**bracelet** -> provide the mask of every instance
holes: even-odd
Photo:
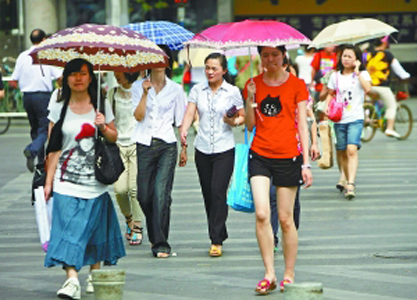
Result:
[[[251,104],[252,109],[253,108],[256,108],[257,107],[257,103],[255,102]]]
[[[104,133],[108,130],[108,127],[106,123],[105,126],[104,130],[101,130],[103,134]]]
[[[311,169],[311,164],[302,164],[301,169]]]

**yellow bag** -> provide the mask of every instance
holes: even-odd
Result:
[[[320,122],[318,126],[319,134],[319,143],[321,152],[321,156],[317,161],[318,166],[322,169],[328,169],[332,167],[333,165],[333,155],[334,157],[333,143],[331,133],[331,129],[328,123],[326,122]]]

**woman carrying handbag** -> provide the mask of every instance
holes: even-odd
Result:
[[[371,89],[371,77],[360,61],[362,54],[360,50],[357,46],[345,46],[342,52],[341,58],[337,66],[337,71],[331,75],[328,85],[329,90],[329,94],[326,100],[326,114],[330,114],[329,107],[331,99],[336,96],[338,100],[343,102],[344,108],[340,121],[334,123],[334,127],[336,135],[337,141],[336,149],[340,156],[341,160],[341,165],[347,181],[345,187],[344,196],[349,200],[356,196],[355,178],[358,166],[358,150],[361,146],[360,138],[362,133],[364,118],[364,112],[363,107],[365,96]]]
[[[52,189],[54,199],[51,237],[45,260],[45,267],[62,265],[68,278],[57,294],[60,298],[81,299],[81,290],[78,278],[78,273],[83,266],[90,265],[90,269],[99,269],[102,261],[106,265],[115,265],[120,257],[125,256],[125,251],[117,217],[111,198],[108,192],[108,186],[97,181],[95,174],[95,143],[98,129],[107,141],[116,142],[117,134],[113,121],[113,115],[108,101],[105,102],[106,116],[97,110],[98,93],[96,80],[91,63],[82,59],[75,59],[67,63],[63,73],[63,84],[61,96],[48,117],[52,123],[53,127],[48,146],[48,157],[47,176],[45,186],[45,199],[48,200],[52,195]],[[90,274],[87,279],[87,292],[94,292]]]

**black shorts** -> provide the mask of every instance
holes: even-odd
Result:
[[[303,159],[301,155],[290,159],[281,159],[267,158],[259,155],[251,150],[250,149],[249,156],[249,178],[256,176],[264,176],[270,178],[272,177],[272,182],[274,186],[285,187],[299,186],[303,184],[302,174],[301,170]]]

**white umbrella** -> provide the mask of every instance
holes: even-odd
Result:
[[[380,37],[386,36],[398,31],[397,29],[379,20],[370,18],[364,18],[362,19],[351,19],[330,25],[324,28],[313,40],[309,47],[322,48],[328,46],[346,44],[357,44],[364,41]]]

